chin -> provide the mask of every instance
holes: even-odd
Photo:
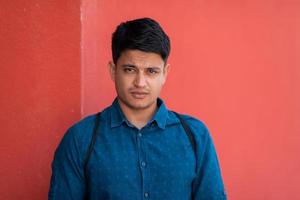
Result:
[[[152,104],[150,103],[146,103],[138,102],[140,103],[136,102],[138,103],[130,103],[130,105],[132,108],[137,110],[141,110],[149,108]]]
[[[150,107],[154,104],[154,102],[146,99],[139,100],[135,99],[131,100],[133,101],[128,102],[129,104],[133,109],[140,110],[146,109]]]

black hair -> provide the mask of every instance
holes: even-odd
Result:
[[[160,55],[166,64],[170,51],[170,41],[168,35],[164,32],[159,23],[154,20],[150,18],[141,18],[121,23],[116,29],[112,36],[112,54],[114,63],[116,64],[122,52],[126,50],[140,50],[140,51],[156,53]]]

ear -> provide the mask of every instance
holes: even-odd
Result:
[[[164,84],[166,82],[167,76],[169,72],[170,68],[170,64],[168,63],[164,66],[163,73],[163,83],[161,84]]]
[[[108,65],[110,74],[112,81],[116,81],[115,80],[116,66],[113,61],[109,61]]]

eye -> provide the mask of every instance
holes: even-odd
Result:
[[[158,72],[159,71],[153,68],[148,68],[148,73],[151,74],[157,74]]]
[[[135,69],[134,68],[126,67],[128,68],[124,68],[124,72],[127,73],[134,73],[135,71]]]

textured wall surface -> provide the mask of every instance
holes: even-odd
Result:
[[[8,1],[0,0],[0,89],[1,93],[0,104],[1,111],[0,120],[1,129],[0,150],[0,200],[37,200],[47,199],[50,174],[50,165],[55,148],[65,130],[76,120],[80,120],[80,15],[80,1],[61,0],[57,1],[42,1],[36,0]]]

